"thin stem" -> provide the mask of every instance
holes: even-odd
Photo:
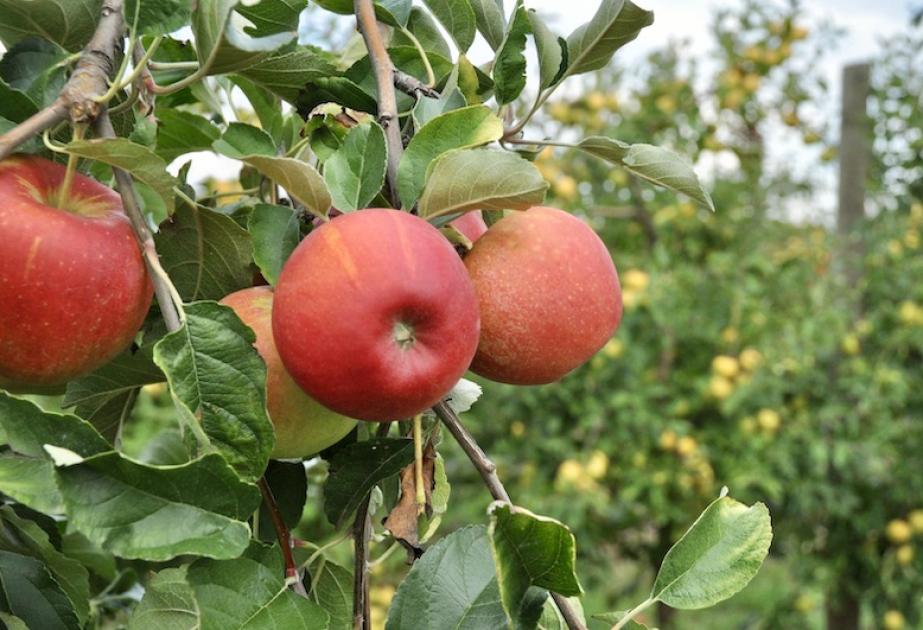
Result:
[[[395,68],[394,75],[394,84],[397,89],[415,98],[419,98],[419,93],[432,98],[439,98],[439,92],[423,83],[415,77],[399,70]]]
[[[182,307],[182,299],[160,262],[151,231],[140,208],[131,177],[126,171],[113,167],[116,180],[116,186],[122,198],[123,207],[133,227],[147,265],[161,312],[168,329],[172,331],[179,330],[185,321],[185,314]],[[108,112],[104,111],[96,120],[96,131],[100,137],[111,138],[116,136]]]
[[[349,537],[349,533],[345,533],[320,546],[316,546],[315,550],[302,565],[304,567],[308,567],[320,556],[327,550],[345,541]]]
[[[611,630],[619,630],[625,626],[636,616],[641,612],[656,602],[656,600],[649,598],[637,606],[626,613],[617,623],[612,626]]]
[[[200,64],[196,61],[172,62],[159,62],[151,60],[148,64],[148,68],[153,71],[172,70],[198,70]]]
[[[0,136],[0,160],[4,159],[10,155],[22,144],[31,138],[67,119],[68,115],[68,103],[60,96],[52,104],[38,112]]]
[[[418,513],[422,513],[425,510],[426,500],[423,471],[423,448],[422,425],[422,414],[417,414],[413,420],[413,434],[415,458],[414,462],[415,480],[416,500],[418,507]]]
[[[418,39],[410,30],[403,26],[401,26],[400,31],[410,40],[417,51],[422,62],[423,62],[427,77],[426,87],[433,88],[436,83],[436,79],[433,68],[428,58],[427,52]]]
[[[496,473],[496,466],[488,457],[462,423],[457,415],[446,402],[441,402],[434,406],[433,410],[468,457],[481,476],[492,497],[496,500],[512,504],[509,495]],[[557,593],[551,592],[552,598],[570,630],[586,630],[586,626],[579,618],[566,598]]]
[[[383,41],[378,26],[372,0],[354,0],[354,11],[356,15],[358,28],[365,42],[376,78],[378,101],[378,121],[385,130],[388,147],[387,179],[391,193],[391,201],[396,207],[399,200],[397,170],[403,151],[393,76],[394,67]]]
[[[397,542],[393,542],[383,554],[377,558],[369,563],[370,569],[378,566],[384,562],[398,549],[403,548],[401,544]]]
[[[505,138],[501,141],[508,144],[527,145],[533,145],[552,146],[566,148],[579,148],[574,143],[559,142],[548,140],[518,139],[514,138]]]
[[[526,115],[516,124],[511,128],[504,131],[504,140],[509,141],[514,136],[522,131],[525,126],[537,112],[542,105],[546,102],[553,92],[555,88],[550,88],[538,93],[532,107]]]
[[[108,93],[97,99],[101,101],[107,101],[114,97],[116,93],[131,84],[137,77],[141,75],[150,59],[162,41],[164,36],[159,36],[152,41],[151,45],[135,64],[131,72],[123,80],[114,82]]]
[[[294,560],[289,529],[285,523],[276,501],[265,477],[259,480],[258,485],[264,502],[272,520],[282,552],[285,565],[285,579],[291,582],[294,592],[306,598],[307,593],[300,579],[297,567]]]
[[[64,178],[58,193],[55,204],[57,208],[65,209],[70,196],[71,189],[79,160],[79,156],[74,153],[69,153]],[[79,141],[83,139],[86,129],[86,124],[78,124],[73,127],[72,137],[72,141]]]
[[[369,545],[371,534],[371,523],[368,511],[371,495],[370,493],[358,507],[353,527],[354,553],[353,625],[355,630],[371,630],[370,619],[369,584]]]

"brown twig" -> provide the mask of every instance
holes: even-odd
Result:
[[[372,531],[371,520],[368,510],[371,497],[371,492],[362,502],[357,509],[352,531],[354,542],[353,608],[354,630],[371,630],[370,615],[369,584],[369,568],[370,552],[369,545]],[[376,431],[376,437],[386,437],[391,427],[391,422],[385,422],[380,425]]]
[[[354,0],[354,11],[356,15],[358,28],[364,40],[376,78],[378,101],[378,121],[385,131],[388,147],[387,180],[391,193],[392,201],[396,203],[399,198],[397,180],[398,167],[403,151],[396,100],[394,67],[383,41],[378,25],[372,0]]]
[[[292,551],[290,532],[283,518],[268,482],[264,477],[259,480],[258,485],[264,502],[272,520],[282,552],[285,565],[285,576],[287,580],[294,580],[292,585],[293,591],[302,596],[307,598],[307,592],[300,578]]]
[[[419,94],[433,98],[437,98],[440,96],[439,92],[411,75],[408,74],[395,68],[393,72],[394,84],[397,89],[411,96],[417,98]]]
[[[173,331],[178,330],[182,324],[182,317],[178,309],[176,290],[162,266],[155,247],[153,236],[139,205],[131,177],[125,170],[113,168],[116,179],[116,186],[122,198],[124,209],[132,224],[148,268],[160,309],[168,330]],[[96,130],[100,137],[111,138],[116,136],[107,112],[105,109],[96,121]]]
[[[54,102],[0,137],[0,160],[15,152],[17,147],[30,138],[69,118],[72,123],[91,123],[99,116],[106,105],[98,100],[109,91],[109,83],[118,65],[118,58],[121,53],[125,28],[122,11],[123,0],[104,0],[100,9],[100,19],[92,37],[83,51],[74,71]]]
[[[491,495],[496,500],[512,504],[509,495],[496,473],[496,466],[488,457],[462,423],[457,415],[446,402],[441,402],[434,406],[433,410],[460,446],[481,476]],[[586,626],[579,618],[566,598],[556,593],[550,592],[552,598],[570,630],[586,630]]]

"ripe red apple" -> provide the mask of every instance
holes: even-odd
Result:
[[[275,430],[276,442],[271,457],[278,459],[295,459],[310,456],[334,444],[347,435],[356,424],[355,420],[338,414],[326,408],[309,396],[294,382],[282,363],[272,335],[272,318],[273,292],[269,287],[261,286],[241,290],[222,298],[221,303],[231,307],[245,324],[256,333],[255,347],[267,365],[266,393],[267,397],[267,409]]]
[[[550,383],[557,380],[583,363],[602,347],[617,329],[622,313],[621,291],[616,269],[604,244],[590,227],[570,214],[554,208],[534,207],[522,212],[514,212],[497,222],[480,238],[464,261],[478,295],[482,322],[480,342],[471,370],[494,381],[521,385]]]
[[[0,162],[0,387],[23,392],[52,391],[67,381],[90,372],[110,360],[131,343],[150,306],[152,288],[137,242],[118,195],[95,180],[76,174],[63,209],[53,207],[66,172],[63,166],[38,157],[17,156]]]
[[[300,243],[284,266],[277,285],[273,313],[273,332],[282,361],[296,382],[320,403],[344,415],[370,421],[396,420],[413,416],[438,402],[456,383],[469,366],[477,345],[479,326],[477,298],[461,260],[447,240],[431,224],[409,213],[388,209],[366,209],[342,215],[319,227]]]
[[[449,225],[453,226],[473,243],[477,241],[486,232],[488,228],[482,216],[482,211],[471,211],[450,222]]]

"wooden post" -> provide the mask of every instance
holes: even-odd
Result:
[[[863,249],[861,234],[856,231],[865,215],[866,180],[871,151],[867,102],[870,90],[870,66],[867,62],[844,66],[842,77],[841,123],[837,226],[839,234],[844,241],[842,251],[842,267],[852,287],[856,287],[861,276]],[[826,622],[828,630],[859,630],[861,604],[854,587],[853,578],[862,571],[848,562],[841,570],[841,574],[834,580],[826,595]],[[854,305],[856,318],[861,315],[861,300],[857,300]]]
[[[844,67],[842,77],[842,91],[838,202],[838,232],[845,237],[851,235],[856,225],[864,216],[866,185],[870,151],[869,123],[866,104],[869,94],[870,63],[858,63]]]

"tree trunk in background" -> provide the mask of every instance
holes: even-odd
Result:
[[[859,630],[860,610],[860,602],[851,589],[846,588],[841,585],[827,593],[826,616],[826,624],[827,630]]]

